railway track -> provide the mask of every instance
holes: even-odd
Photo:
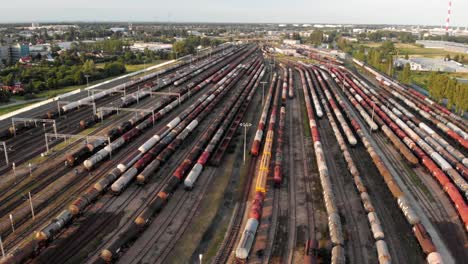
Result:
[[[431,221],[437,224],[440,233],[447,234],[444,237],[444,242],[448,244],[453,256],[457,259],[463,258],[466,255],[463,247],[459,247],[468,243],[468,238],[461,225],[459,224],[447,224],[447,219],[457,219],[456,212],[449,206],[443,206],[450,203],[449,202],[442,192],[437,193],[439,188],[432,178],[426,176],[426,172],[415,171],[423,168],[418,168],[408,173],[401,173],[402,179],[407,187],[415,196],[419,203],[431,220]],[[374,138],[381,147],[383,152],[387,155],[387,157],[397,169],[402,172],[407,172],[409,168],[398,159],[398,154],[386,144],[385,140],[380,135],[376,135]],[[417,184],[414,179],[412,179],[409,173],[414,173],[416,177],[420,177],[421,183]],[[426,193],[427,191],[432,192],[430,196]],[[425,191],[421,190],[425,187]]]
[[[147,201],[146,203],[137,207],[138,209],[131,214],[127,219],[131,219],[134,218],[143,211],[148,204],[150,200],[146,200],[145,198],[140,196],[140,198]],[[117,214],[121,211],[120,208],[111,208],[109,205],[105,204],[100,208],[104,208]],[[94,223],[89,223],[85,226],[92,226],[99,230],[101,226],[107,225],[111,224],[107,222],[100,224]],[[115,237],[120,231],[125,229],[127,224],[125,224],[119,228],[114,232],[113,230],[110,235],[110,237]],[[151,194],[156,190],[151,189],[149,190],[145,188],[145,192]],[[231,90],[224,96],[227,97],[232,96],[233,91]],[[129,198],[125,197],[123,201],[131,200],[135,200],[134,196]],[[73,247],[77,248],[81,248],[85,245],[80,244]],[[213,112],[219,111],[220,106],[216,106]],[[97,233],[91,230],[90,235],[96,234]],[[163,187],[164,181],[159,186],[158,184],[159,188]],[[171,178],[172,174],[169,174],[169,178],[165,179],[168,180]],[[108,199],[111,200],[122,200],[117,198],[115,199]],[[54,257],[54,259],[63,259],[58,257]],[[75,238],[72,242],[77,243]],[[70,254],[65,254],[68,255]]]
[[[32,129],[20,133],[16,136],[6,141],[7,146],[13,148],[14,151],[10,151],[9,156],[11,161],[14,161],[17,166],[46,151],[44,144],[43,137],[44,130],[40,127]],[[90,107],[83,107],[67,114],[63,115],[56,120],[58,133],[71,134],[75,134],[83,130],[79,126],[79,121],[92,115]],[[96,103],[96,108],[106,105],[114,101],[119,100],[121,93],[100,99]],[[9,167],[2,166],[0,173],[4,173],[11,169]],[[137,91],[137,86],[128,88],[128,93]],[[49,133],[53,133],[51,126],[48,126],[45,132]],[[53,142],[49,145],[52,147],[55,145]]]
[[[49,126],[45,129],[35,128],[22,132],[15,137],[7,140],[7,146],[14,149],[13,153],[9,152],[10,161],[14,161],[17,167],[21,164],[46,151],[44,144],[42,132],[53,133],[51,126]],[[78,133],[83,130],[79,127],[79,121],[83,120],[92,115],[90,108],[86,106],[80,108],[56,118],[58,133],[73,134]],[[96,108],[107,105],[116,101],[122,96],[119,92],[118,94],[108,96],[96,101]],[[127,88],[127,93],[137,92],[139,85],[135,85]],[[7,166],[2,166],[0,169],[0,173],[5,173],[11,170],[11,167]],[[0,194],[1,196],[5,189],[7,190],[12,186],[2,186],[0,189]],[[23,180],[29,174],[25,174],[17,177],[17,182]],[[56,105],[52,105],[49,109],[44,110],[45,113],[48,110],[57,111]],[[50,142],[50,147],[56,146],[57,142]],[[171,72],[165,74],[158,77],[163,77],[169,75]],[[147,80],[148,82],[157,78]],[[0,163],[0,167],[3,161],[3,159]],[[169,90],[172,88],[164,88]],[[183,67],[188,69],[188,66]]]
[[[311,150],[313,147],[310,136],[305,137],[303,126],[303,112],[301,108],[301,104],[298,102],[303,95],[301,87],[295,90],[297,95],[294,99],[294,103],[291,108],[297,115],[297,119],[290,118],[289,130],[294,132],[290,134],[296,136],[293,138],[300,138],[300,141],[294,140],[295,144],[294,149],[299,149],[303,158],[294,158],[297,164],[297,168],[302,167],[302,179],[300,178],[296,179],[295,183],[299,183],[298,188],[303,195],[304,202],[305,206],[306,220],[307,225],[304,231],[306,236],[303,241],[296,241],[296,245],[301,242],[302,246],[308,239],[315,240],[317,239],[316,232],[317,227],[316,226],[315,211],[316,209],[313,189],[317,188],[311,178],[318,180],[319,176],[316,174],[317,168],[313,169],[315,172],[311,173],[312,170],[310,165],[315,166],[316,162],[315,160],[311,160],[313,155],[307,155],[306,147]],[[301,85],[300,80],[296,78],[295,84]],[[297,199],[298,194],[295,189],[294,193]],[[296,166],[292,166],[294,169]],[[301,124],[300,126],[296,124]]]
[[[115,222],[112,221],[121,220],[112,217],[124,211],[124,209],[128,207],[131,202],[136,203],[139,201],[136,197],[141,192],[150,195],[156,192],[162,188],[167,179],[162,182],[163,183],[154,182],[150,182],[156,186],[147,185],[151,187],[142,188],[134,185],[131,186],[129,190],[122,194],[121,196],[115,197],[110,194],[106,194],[87,210],[81,219],[86,219],[74,225],[91,226],[91,229],[79,234],[71,240],[73,250],[67,253],[68,247],[53,255],[53,259],[70,259],[77,253],[78,249],[83,249],[96,235],[105,230]],[[135,150],[135,146],[141,145],[146,139],[140,137],[137,141],[128,146],[121,151],[124,153],[123,157],[127,156]],[[143,209],[150,201],[146,199],[146,202],[142,205],[139,206],[134,204],[131,206],[136,206],[140,208],[126,217],[131,222]],[[144,133],[152,134],[162,128],[166,124],[162,121],[159,126]],[[105,217],[94,219],[88,217],[103,215],[108,211],[114,213]],[[119,159],[115,159],[115,163],[109,164],[109,167],[102,174],[102,176],[113,167],[115,166]],[[112,231],[113,236],[124,229],[124,225]],[[189,103],[193,102],[204,94],[200,93],[190,99]],[[168,118],[172,118],[178,115],[184,109],[178,109],[180,110],[167,117]],[[158,180],[157,176],[152,179]],[[139,200],[145,201],[143,197]],[[106,201],[102,201],[103,197]],[[164,120],[171,120],[165,118]]]
[[[182,235],[189,226],[190,222],[196,214],[203,197],[206,192],[211,181],[217,171],[214,168],[211,172],[205,173],[207,177],[202,177],[202,181],[200,187],[190,193],[180,190],[183,194],[175,193],[175,196],[180,196],[180,200],[176,202],[175,209],[170,210],[171,214],[163,220],[163,224],[157,223],[152,224],[158,226],[159,232],[147,234],[152,237],[139,252],[138,257],[132,258],[131,262],[126,261],[125,257],[120,260],[120,263],[134,263],[150,262],[156,260],[155,263],[165,263],[166,258]],[[182,219],[182,223],[180,225],[174,224],[176,219]],[[165,242],[161,237],[166,234],[170,237]],[[167,246],[160,246],[166,242]],[[189,212],[184,216],[183,212]],[[170,234],[174,232],[176,233],[174,235]],[[135,254],[134,250],[131,254]]]
[[[72,168],[64,168],[61,157],[58,162],[52,159],[53,164],[46,166],[49,168],[43,170],[43,172],[33,178],[28,178],[28,181],[20,189],[16,188],[14,193],[2,198],[3,203],[1,208],[2,216],[6,215],[19,205],[23,205],[23,211],[25,210],[29,213],[29,204],[26,203],[23,198],[25,193],[27,196],[27,191],[31,191],[32,196],[33,195],[42,190],[69,172],[73,170]],[[67,191],[69,187],[76,185],[81,180],[80,177],[73,177],[73,180],[58,190],[57,193],[49,193],[48,202],[49,203]],[[118,123],[127,119],[129,115],[123,115],[112,123]],[[35,205],[35,212],[37,213],[47,204],[40,203],[39,205]],[[93,135],[98,133],[102,130],[106,130],[106,127],[99,127],[102,129],[94,131],[89,135]],[[144,107],[154,103],[155,102],[149,100],[144,103]],[[15,224],[22,224],[25,221],[20,221]],[[76,141],[75,145],[79,143]],[[112,124],[111,122],[106,125]]]
[[[297,185],[299,181],[296,170],[296,162],[299,162],[301,158],[297,154],[297,149],[301,149],[302,159],[306,158],[303,151],[304,149],[296,144],[295,136],[299,135],[303,141],[303,137],[300,134],[302,130],[299,124],[302,124],[299,117],[299,119],[294,116],[301,113],[298,113],[297,96],[293,100],[289,100],[286,107],[287,115],[286,115],[288,127],[286,131],[286,143],[288,146],[284,155],[289,158],[289,166],[284,166],[287,168],[284,179],[284,187],[289,189],[288,193],[289,207],[290,211],[288,215],[289,217],[288,242],[286,259],[286,263],[294,263],[294,255],[297,239],[297,232],[296,234],[297,226],[296,215],[297,205],[297,195],[296,193]],[[303,170],[303,176],[308,175]]]
[[[68,204],[75,199],[75,195],[81,193],[89,187],[93,183],[105,175],[105,173],[114,167],[119,160],[131,153],[134,148],[133,146],[137,146],[143,143],[145,139],[141,137],[134,141],[125,148],[126,149],[119,151],[115,156],[114,154],[112,159],[102,164],[97,170],[92,172],[92,177],[87,178],[81,187],[74,191],[69,189],[66,194],[70,194],[68,198],[61,200],[56,203],[49,205],[49,207],[55,205],[55,207],[46,214],[43,218],[44,220],[39,223],[37,214],[36,219],[37,227],[44,224],[55,215],[63,209],[63,204],[69,205]],[[179,113],[185,109],[179,107],[176,111],[165,117],[160,121],[162,122],[157,125],[144,133],[147,135],[151,135],[156,131],[164,126],[164,121],[171,120],[168,118],[173,118],[179,114]],[[194,101],[202,95],[198,94],[194,96],[188,101],[189,103]],[[75,187],[76,183],[74,184],[70,184],[70,186]],[[84,169],[80,167],[82,171],[84,171]]]
[[[421,255],[417,245],[411,232],[410,227],[402,215],[381,176],[362,145],[358,144],[355,148],[350,148],[351,155],[355,157],[357,167],[359,171],[366,172],[361,174],[364,185],[367,187],[369,196],[374,197],[373,204],[380,217],[382,227],[385,233],[385,239],[388,244],[389,250],[393,263],[407,263],[411,261],[415,263],[422,261]],[[348,109],[354,117],[360,124],[362,129],[367,131],[374,139],[376,134],[371,134],[369,128],[351,105],[347,98],[340,89],[337,89],[338,94],[346,105]]]
[[[49,202],[48,200],[47,202]],[[169,88],[170,90],[170,87]]]
[[[365,248],[361,237],[359,231],[361,228],[358,223],[366,223],[365,214],[363,213],[355,207],[351,208],[351,203],[361,202],[354,191],[354,193],[346,191],[344,186],[352,186],[351,175],[345,170],[346,166],[343,161],[337,148],[337,143],[333,137],[333,132],[324,116],[318,123],[322,143],[325,149],[327,149],[327,159],[330,175],[335,175],[330,178],[334,187],[337,204],[341,211],[340,216],[345,219],[343,226],[345,232],[348,236],[345,245],[345,251],[351,263],[367,263],[367,256],[366,252],[362,252],[362,248]]]
[[[7,189],[0,195],[0,200],[2,203],[0,206],[0,217],[2,217],[19,205],[17,197],[29,191],[33,195],[47,186],[66,173],[73,170],[73,168],[65,167],[63,164],[63,156],[61,157],[55,157],[61,160],[58,162],[50,156],[48,160],[52,160],[53,164],[45,165],[48,169],[43,173],[25,179],[26,181],[21,182],[22,186],[16,186],[15,190]],[[119,116],[118,118],[99,126],[88,135],[93,136],[101,133],[105,131],[110,127],[114,125],[119,124],[130,117],[132,114],[128,113]],[[137,107],[144,108],[148,107],[157,101],[157,100],[146,100],[140,105]],[[61,153],[70,149],[80,144],[80,141],[75,141],[59,152]],[[55,156],[60,155],[54,152]],[[55,173],[50,173],[51,171]]]

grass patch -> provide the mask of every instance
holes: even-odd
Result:
[[[431,202],[435,202],[435,201],[431,193],[427,187],[422,181],[416,174],[413,170],[408,168],[407,166],[403,166],[405,170],[410,177],[410,179],[419,189],[425,193]]]
[[[282,62],[289,60],[289,61],[300,62],[298,61],[304,62],[308,64],[317,64],[318,62],[318,61],[308,58],[301,58],[297,57],[289,56],[282,54],[276,54],[275,56],[277,60],[279,60]]]
[[[430,48],[425,48],[420,46],[416,44],[406,43],[394,43],[395,47],[400,55],[407,54],[411,56],[422,57],[430,57],[434,58],[439,57],[445,57],[448,53],[452,58],[456,55],[466,55],[466,54],[458,52],[446,51],[442,49]],[[376,48],[381,46],[383,42],[365,42],[361,45],[368,47]]]
[[[304,136],[307,137],[311,137],[311,135],[309,125],[309,120],[306,107],[305,105],[305,101],[303,100],[299,100],[300,102],[300,108],[302,112],[302,127],[304,131]],[[298,92],[299,95],[301,95],[301,99],[305,97],[304,93],[302,89],[301,88]],[[302,84],[301,85],[302,87]]]
[[[157,60],[151,63],[143,64],[125,65],[127,72],[128,73],[129,73],[145,69],[146,68],[159,64],[160,64],[168,60]]]
[[[221,175],[216,175],[213,182],[211,183],[199,208],[200,208],[191,224],[191,228],[186,231],[181,239],[177,243],[169,259],[169,263],[188,263],[193,253],[202,239],[205,232],[209,227],[223,203],[223,199],[226,188],[229,182],[234,163],[234,157],[224,166],[224,173]],[[227,229],[227,223],[218,224],[218,228],[213,240],[220,243],[223,241],[225,233]],[[204,260],[208,263],[211,258],[215,256],[217,248],[215,247],[211,247],[204,256]],[[196,188],[201,188],[201,186],[197,186]],[[212,245],[218,245],[217,243]]]
[[[462,53],[447,51],[441,49],[425,48],[418,47],[414,46],[416,47],[406,48],[397,48],[400,54],[407,54],[411,56],[430,57],[430,58],[445,57],[448,53],[452,58],[456,55],[465,55]]]

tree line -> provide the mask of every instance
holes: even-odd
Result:
[[[428,86],[428,90],[431,98],[441,103],[443,99],[447,99],[447,109],[455,109],[455,112],[462,114],[468,110],[468,84],[463,84],[445,74],[436,72],[432,72],[429,79]]]
[[[95,63],[91,60],[87,60],[83,63],[79,63],[71,66],[66,64],[58,65],[53,65],[43,64],[32,67],[26,67],[22,65],[17,65],[0,71],[0,81],[5,85],[13,86],[16,81],[20,81],[24,85],[25,95],[29,98],[34,97],[34,94],[47,90],[52,90],[62,88],[68,86],[86,84],[86,75],[89,81],[97,80],[119,75],[126,72],[125,65],[121,62],[118,61],[106,63],[103,67],[96,67]]]
[[[201,46],[203,47],[216,46],[222,43],[222,41],[218,39],[190,35],[186,38],[182,40],[174,42],[173,45],[173,52],[177,54],[172,56],[174,57],[173,58],[196,53],[196,51],[197,47]]]

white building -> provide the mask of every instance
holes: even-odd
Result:
[[[147,49],[152,51],[167,50],[171,50],[172,48],[172,44],[168,44],[152,42],[139,42],[135,43],[129,48],[133,51],[144,51],[147,47]]]
[[[38,44],[36,45],[30,45],[29,49],[30,53],[32,56],[36,56],[39,54],[41,54],[41,56],[46,56],[51,53],[51,49],[50,44]]]
[[[113,33],[120,32],[125,32],[126,30],[126,28],[118,27],[114,27],[109,29],[111,30],[109,31],[115,32]]]
[[[284,38],[283,43],[289,45],[293,45],[300,44],[300,40],[286,39],[285,40]]]

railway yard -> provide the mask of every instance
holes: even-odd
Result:
[[[466,121],[430,99],[355,59],[341,60],[307,46],[295,47],[303,59],[279,58],[261,43],[221,45],[195,57],[182,58],[148,73],[111,84],[102,89],[60,103],[54,102],[16,118],[0,122],[0,140],[5,142],[10,163],[0,162],[0,233],[3,256],[0,263],[200,263],[245,263],[461,263],[468,257],[468,183],[468,125]]]

